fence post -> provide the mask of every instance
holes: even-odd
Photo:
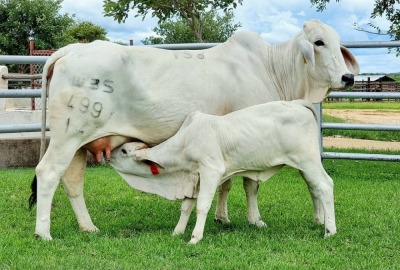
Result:
[[[8,89],[8,81],[7,79],[3,79],[3,75],[7,75],[8,74],[8,70],[7,66],[0,66],[0,89]]]
[[[8,81],[7,79],[3,79],[3,75],[7,75],[8,74],[8,70],[7,66],[4,66],[0,65],[0,89],[8,89]],[[2,111],[6,109],[6,101],[5,99],[1,99],[0,104],[0,111]]]

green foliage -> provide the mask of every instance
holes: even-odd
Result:
[[[364,161],[324,160],[324,166],[335,182],[335,205],[338,234],[327,239],[323,239],[323,227],[313,224],[312,205],[309,193],[297,170],[286,168],[266,182],[261,184],[259,192],[259,204],[261,214],[268,227],[260,229],[248,225],[246,218],[246,201],[241,181],[236,180],[229,197],[230,225],[217,224],[213,220],[214,203],[207,220],[204,239],[196,246],[187,245],[195,222],[195,210],[190,218],[187,232],[182,236],[173,237],[171,233],[179,218],[180,202],[167,200],[154,195],[139,192],[128,187],[113,169],[107,166],[88,167],[85,174],[85,195],[89,210],[95,223],[100,229],[99,233],[81,233],[64,190],[60,186],[55,195],[52,207],[52,229],[53,241],[40,241],[33,237],[36,213],[27,209],[30,183],[34,173],[34,169],[0,169],[0,269],[204,269],[362,269],[397,269],[400,264],[400,233],[399,229],[400,203],[400,168],[397,163]]]
[[[106,36],[107,33],[105,29],[89,21],[82,21],[76,23],[65,31],[64,38],[65,45],[67,44],[79,42],[86,38],[87,42],[91,42],[95,40],[108,40]]]
[[[33,29],[35,37],[35,47],[38,49],[56,49],[63,43],[62,36],[65,31],[73,22],[73,18],[67,14],[61,15],[58,13],[61,7],[62,0],[0,0],[0,53],[12,55],[22,55],[28,53],[28,42],[29,32]]]
[[[376,0],[374,8],[371,14],[371,18],[381,17],[385,16],[386,18],[391,24],[387,31],[382,31],[379,27],[372,24],[368,24],[374,31],[375,29],[375,34],[387,34],[396,40],[400,40],[400,9],[398,9],[397,5],[400,4],[400,0]],[[326,9],[326,4],[330,2],[330,0],[310,0],[312,5],[316,5],[317,11],[322,11]],[[400,48],[397,48],[397,55],[400,56]],[[361,28],[357,27],[358,30],[369,32]],[[340,0],[336,0],[336,2],[340,2]]]
[[[237,7],[237,5],[242,3],[242,0],[220,0],[216,1],[210,0],[184,0],[180,1],[158,0],[138,0],[119,0],[115,1],[111,0],[104,0],[104,15],[112,17],[119,22],[124,22],[128,16],[128,12],[134,8],[137,12],[136,17],[142,16],[143,20],[150,12],[152,17],[157,17],[160,23],[176,17],[182,18],[183,20],[192,32],[198,42],[204,42],[203,35],[204,19],[208,13],[220,10],[227,12]]]
[[[152,29],[158,36],[153,36],[146,38],[142,41],[145,45],[154,44],[188,43],[194,43],[198,41],[189,27],[182,18],[176,18],[174,19],[169,19],[163,22],[160,22],[158,26]],[[203,29],[203,42],[224,42],[242,25],[239,23],[233,24],[233,12],[229,11],[223,16],[218,15],[216,11],[212,11],[205,14],[203,20],[204,24]]]

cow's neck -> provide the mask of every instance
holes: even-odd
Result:
[[[266,68],[274,80],[274,86],[280,88],[280,94],[279,92],[280,99],[284,100],[307,99],[317,103],[316,99],[322,101],[327,90],[327,86],[318,83],[318,80],[315,79],[309,71],[309,67],[310,63],[306,63],[302,54],[297,45],[296,38],[295,38],[283,43],[267,47],[268,59],[272,62],[266,63]],[[315,91],[322,94],[319,96],[314,96]]]

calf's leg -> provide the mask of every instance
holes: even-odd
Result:
[[[213,198],[216,192],[219,182],[221,178],[222,174],[217,172],[210,169],[205,168],[200,170],[200,186],[199,193],[197,201],[197,206],[196,210],[197,214],[197,218],[194,230],[193,230],[191,239],[189,243],[194,244],[198,243],[203,237],[205,223],[206,221],[207,215],[211,206]]]
[[[62,178],[62,182],[65,190],[67,194],[78,222],[80,230],[85,231],[94,232],[99,230],[93,223],[91,219],[85,203],[83,188],[84,178],[84,171],[86,167],[87,159],[87,151],[81,147],[76,153],[71,163],[66,172]]]
[[[179,235],[184,233],[191,213],[195,205],[196,201],[196,199],[190,198],[185,198],[182,203],[181,208],[181,213],[180,218],[173,232],[173,235]]]
[[[334,206],[333,181],[323,168],[322,164],[311,164],[302,170],[302,175],[305,180],[307,184],[313,200],[314,206],[314,218],[317,223],[321,224],[321,223],[325,224],[325,237],[336,234],[336,228]]]
[[[230,221],[228,215],[228,207],[227,203],[228,199],[228,194],[231,188],[233,183],[233,179],[228,179],[221,185],[220,186],[218,190],[218,197],[216,210],[215,215],[215,220],[224,224],[230,223]]]

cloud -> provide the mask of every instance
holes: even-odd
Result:
[[[365,27],[371,22],[383,29],[388,29],[390,23],[384,18],[371,19],[370,15],[373,9],[375,0],[357,0],[336,2],[332,1],[327,5],[327,9],[322,12],[316,12],[316,7],[311,5],[310,0],[246,0],[234,10],[235,22],[242,22],[242,29],[258,32],[268,43],[279,43],[295,36],[301,29],[304,22],[315,18],[333,27],[339,34],[343,41],[389,40],[389,36],[378,36],[355,30],[353,24],[356,23],[360,26]],[[91,21],[101,26],[107,30],[107,37],[113,41],[122,41],[128,43],[132,38],[135,45],[140,45],[143,39],[155,34],[150,30],[157,25],[157,19],[148,15],[144,21],[141,17],[135,18],[135,12],[131,11],[126,22],[120,24],[109,17],[104,17],[103,10],[103,1],[95,0],[63,0],[61,12],[75,14],[78,18]],[[362,72],[399,72],[399,59],[393,54],[388,54],[386,49],[358,49],[352,51],[359,60]]]

